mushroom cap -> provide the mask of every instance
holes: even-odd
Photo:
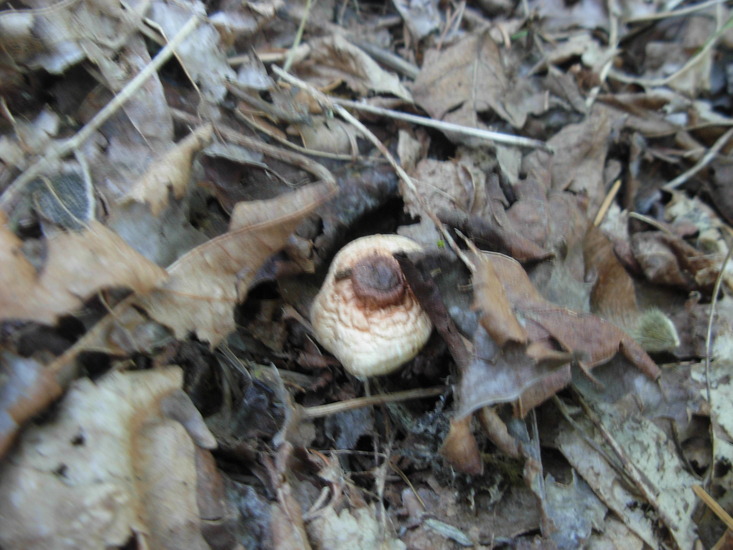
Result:
[[[356,295],[351,278],[340,275],[353,269],[359,261],[377,254],[390,257],[397,252],[421,251],[422,247],[414,241],[402,236],[377,234],[354,240],[339,251],[334,258],[324,282],[311,307],[310,314],[315,335],[320,344],[335,356],[349,373],[361,378],[389,373],[416,356],[428,339],[432,330],[431,322],[416,300],[408,285],[398,302],[382,307],[370,306]]]

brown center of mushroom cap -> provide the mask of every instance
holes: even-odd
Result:
[[[367,305],[375,307],[384,307],[400,303],[405,293],[405,281],[398,262],[392,256],[380,255],[372,255],[358,261],[351,270],[351,279],[355,295]]]

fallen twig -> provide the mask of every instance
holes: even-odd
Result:
[[[170,41],[140,73],[136,76],[103,108],[83,127],[73,136],[51,148],[47,153],[16,178],[0,197],[0,210],[10,214],[17,202],[18,198],[24,187],[56,162],[79,147],[101,127],[121,106],[125,104],[150,77],[174,54],[175,50],[197,27],[203,19],[198,15],[193,15]]]
[[[551,147],[539,140],[476,128],[469,127],[410,114],[378,107],[372,105],[336,98],[328,98],[332,103],[383,116],[437,129],[446,132],[455,132],[467,136],[512,146],[532,148],[538,148],[552,153]]]

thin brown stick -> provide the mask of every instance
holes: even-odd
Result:
[[[318,418],[332,415],[338,413],[365,407],[383,404],[437,396],[446,391],[446,386],[409,390],[394,393],[373,395],[318,406],[308,407],[303,407],[300,411],[301,415],[301,419],[312,418]]]
[[[197,15],[193,15],[170,41],[141,72],[136,75],[123,89],[82,128],[73,136],[59,143],[15,179],[0,197],[0,210],[10,213],[15,205],[23,188],[55,163],[79,147],[90,137],[118,110],[122,107],[153,74],[174,54],[176,49],[198,26],[202,19]]]
[[[733,128],[731,128],[716,141],[715,143],[697,163],[691,168],[662,187],[665,190],[669,191],[675,189],[687,181],[710,163],[718,153],[727,143],[733,135]]]
[[[378,138],[357,119],[341,106],[333,102],[331,98],[322,93],[309,84],[284,71],[277,66],[273,66],[273,71],[285,80],[302,88],[310,93],[323,107],[336,113],[359,130],[380,152],[392,166],[400,178],[412,192],[416,201],[423,213],[431,219],[450,247],[469,269],[475,270],[474,264],[458,246],[450,233],[442,222],[428,204],[410,177]]]

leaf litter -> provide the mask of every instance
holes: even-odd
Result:
[[[731,268],[730,110],[731,14],[725,4],[623,4],[610,9],[600,2],[371,3],[266,1],[244,4],[79,1],[56,4],[35,1],[0,10],[0,260],[0,544],[5,548],[94,548],[131,545],[158,548],[644,548],[724,547],[731,508]],[[408,234],[427,251],[398,257],[403,274],[436,329],[423,351],[399,372],[366,382],[349,377],[313,338],[307,313],[335,252],[353,238],[374,233]]]

